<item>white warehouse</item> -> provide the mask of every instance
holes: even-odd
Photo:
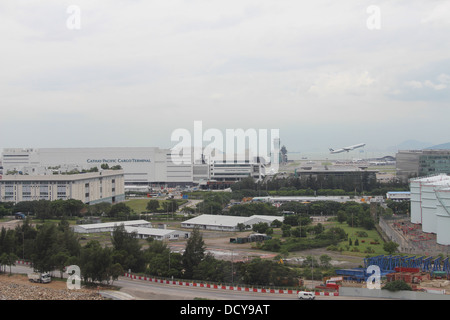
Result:
[[[411,222],[417,224],[422,224],[422,232],[433,233],[437,234],[437,244],[450,245],[450,217],[449,213],[450,209],[449,193],[450,183],[450,176],[443,174],[429,176],[410,180],[411,200]]]
[[[168,240],[181,240],[188,239],[191,233],[187,232],[178,230],[167,229],[153,228],[143,227],[125,226],[125,230],[129,233],[135,233],[137,238],[142,239],[146,239],[150,237],[156,240],[161,240],[159,241]]]
[[[277,216],[255,215],[248,217],[237,216],[219,215],[212,215],[204,214],[185,221],[181,223],[181,227],[186,228],[191,228],[198,227],[202,230],[229,231],[238,231],[238,224],[243,224],[243,225],[251,227],[255,224],[262,222],[267,223],[270,225],[273,221],[278,220],[281,222],[284,220],[284,216]]]
[[[125,227],[131,226],[136,227],[145,227],[150,228],[152,227],[151,223],[145,220],[133,220],[129,221],[125,221],[111,222],[91,224],[87,224],[75,225],[72,230],[77,233],[91,233],[108,232],[112,232],[117,227],[121,225]]]

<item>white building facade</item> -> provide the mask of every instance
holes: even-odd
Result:
[[[152,187],[167,186],[172,187],[212,182],[221,183],[231,183],[246,177],[251,176],[257,179],[264,175],[264,165],[252,160],[236,163],[200,162],[188,159],[182,163],[172,160],[172,150],[153,147],[106,147],[104,148],[41,148],[37,149],[31,148],[26,149],[14,148],[4,149],[2,154],[3,170],[3,176],[16,173],[33,175],[59,173],[64,172],[88,170],[94,167],[100,168],[105,165],[109,167],[120,166],[124,173],[124,181],[126,188],[147,186]]]
[[[255,224],[263,222],[269,225],[274,221],[278,219],[281,223],[285,218],[282,216],[275,216],[255,215],[248,217],[237,216],[219,215],[214,215],[204,214],[185,221],[181,223],[181,227],[186,228],[194,228],[198,227],[200,230],[223,231],[239,231],[238,225],[241,224],[247,228],[251,228]]]
[[[0,183],[0,202],[12,202],[16,203],[24,201],[45,200],[49,201],[75,199],[87,204],[93,204],[101,202],[115,203],[125,200],[124,181],[124,175],[122,170],[106,170],[98,172],[73,174],[43,175],[28,175],[18,174],[1,176]]]

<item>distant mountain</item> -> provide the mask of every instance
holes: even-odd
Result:
[[[388,149],[392,151],[405,150],[420,150],[432,147],[434,143],[420,141],[414,140],[406,140],[399,144],[398,145],[389,147]]]
[[[436,150],[448,149],[446,150],[450,149],[450,142],[442,144],[432,146],[424,149],[428,149],[427,150],[429,149]]]

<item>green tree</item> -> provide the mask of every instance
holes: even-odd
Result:
[[[116,217],[114,218],[121,217],[125,217],[131,214],[132,211],[131,208],[124,203],[122,202],[115,204],[112,206],[110,211],[109,214],[110,217]]]
[[[126,270],[131,269],[135,272],[141,272],[145,270],[145,264],[143,252],[141,250],[141,246],[135,232],[131,233],[127,232],[123,224],[115,227],[111,239],[113,247],[113,262],[118,263]]]
[[[61,251],[52,256],[53,262],[53,263],[60,272],[60,276],[61,280],[63,278],[63,274],[65,270],[66,266],[68,266],[69,256],[66,251]]]
[[[32,256],[33,263],[34,269],[40,272],[45,272],[49,271],[54,270],[55,266],[53,257],[58,251],[57,230],[55,224],[51,223],[44,223],[38,230],[34,244],[35,244]]]
[[[291,225],[286,224],[282,223],[284,224],[281,226],[282,233],[282,237],[289,237],[291,234]]]
[[[79,216],[81,211],[85,206],[85,205],[82,201],[74,199],[70,199],[66,200],[64,205],[65,207],[65,213],[70,216]]]
[[[397,251],[399,244],[396,243],[392,241],[388,241],[390,242],[386,242],[383,244],[383,248],[388,254],[392,254]]]
[[[10,266],[10,273],[11,275],[11,267],[15,265],[16,260],[18,259],[17,255],[13,252],[9,252],[11,253],[3,253],[0,257],[0,265]]]
[[[216,259],[212,254],[206,254],[203,260],[194,268],[193,275],[193,279],[200,279],[205,281],[224,282],[234,282],[234,276],[230,273],[232,273],[231,262]]]
[[[107,247],[103,248],[97,240],[91,240],[83,247],[80,253],[80,257],[78,262],[81,272],[82,277],[85,282],[90,283],[101,282],[110,280],[111,273],[112,259],[112,253],[111,249]]]
[[[148,202],[146,207],[147,211],[154,212],[156,212],[159,208],[159,201],[153,199]]]
[[[404,290],[409,291],[413,290],[412,289],[410,285],[408,284],[403,280],[396,280],[386,283],[382,288],[382,289],[395,292],[396,291]]]
[[[91,215],[95,215],[99,216],[103,214],[109,216],[110,211],[112,206],[110,203],[106,202],[101,202],[89,206],[88,208]]]
[[[109,279],[113,282],[118,279],[118,277],[124,274],[124,270],[122,266],[118,263],[117,263],[110,265],[110,266],[107,270],[108,279]]]
[[[324,254],[319,257],[320,262],[320,266],[323,268],[330,268],[332,266],[331,263],[331,257],[325,254]]]
[[[166,201],[162,202],[162,205],[164,212],[175,212],[177,211],[179,206],[177,201],[175,200],[168,200],[170,201]]]
[[[343,210],[339,210],[337,214],[337,221],[340,223],[342,223],[346,221],[347,220],[347,216],[345,211]]]
[[[248,263],[242,264],[240,274],[242,274],[242,281],[247,284],[257,285],[272,286],[278,286],[282,285],[291,286],[295,284],[296,280],[296,275],[294,271],[290,268],[286,266],[273,261],[259,258],[256,258]]]
[[[37,232],[36,228],[31,225],[29,216],[27,216],[22,222],[21,224],[17,225],[15,229],[16,249],[16,254],[23,259],[30,259],[34,249],[34,243],[36,238]]]
[[[194,270],[199,264],[203,259],[205,254],[205,245],[201,234],[197,226],[193,230],[189,239],[188,239],[182,259],[183,266],[185,270],[184,275],[187,279],[191,279],[194,274]]]
[[[263,222],[259,222],[259,223],[254,224],[252,228],[253,231],[259,233],[266,233],[269,228],[269,225],[267,223]]]
[[[46,200],[39,200],[34,202],[34,206],[33,208],[36,218],[44,220],[49,219],[52,217],[51,212],[50,201]]]

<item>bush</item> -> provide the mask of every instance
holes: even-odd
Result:
[[[357,231],[356,234],[356,236],[363,238],[364,237],[368,237],[368,234],[364,231]]]
[[[396,280],[389,282],[383,287],[381,288],[393,292],[402,290],[405,291],[411,291],[412,289],[410,285],[408,285],[405,281],[401,280]]]

